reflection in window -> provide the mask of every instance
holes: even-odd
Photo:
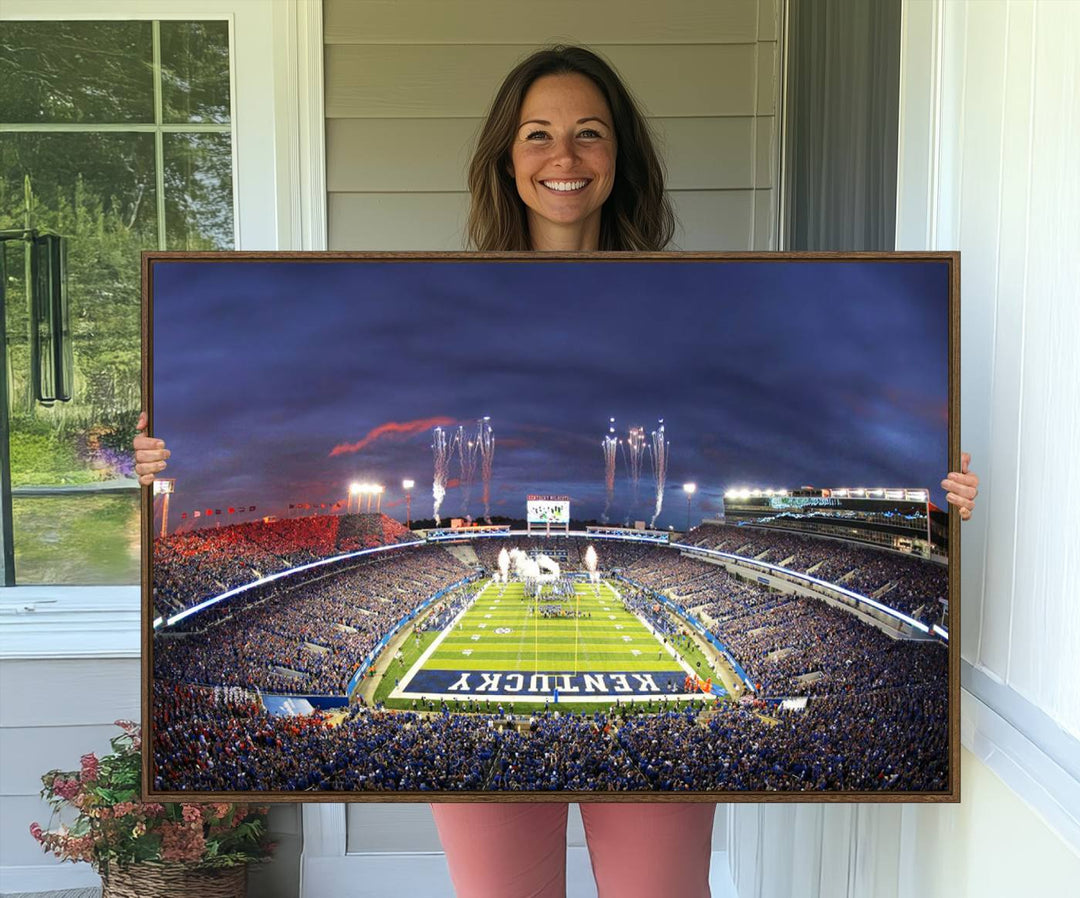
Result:
[[[169,123],[229,123],[230,116],[228,23],[224,21],[204,22],[164,22],[160,23],[163,121]]]
[[[233,244],[232,167],[231,141],[228,134],[191,134],[172,133],[164,135],[165,208],[167,249],[186,251],[231,249]]]
[[[67,237],[68,292],[74,363],[73,401],[46,407],[34,400],[30,378],[30,329],[23,241],[5,242],[4,324],[6,336],[16,576],[19,583],[138,583],[139,495],[129,449],[140,405],[140,252],[145,249],[232,249],[234,238],[229,32],[227,22],[5,22],[0,41],[0,231],[31,229]]]

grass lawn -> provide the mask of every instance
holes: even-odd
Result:
[[[16,576],[19,584],[45,583],[79,585],[108,584],[138,584],[140,579],[139,490],[132,490],[130,495],[120,494],[14,498],[12,502]]]

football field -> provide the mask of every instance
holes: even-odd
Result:
[[[419,658],[390,695],[395,698],[421,697],[494,698],[509,700],[599,701],[617,698],[650,698],[685,694],[684,679],[690,670],[669,645],[636,615],[626,609],[616,587],[607,582],[593,583],[573,581],[574,595],[556,595],[548,586],[539,600],[525,595],[523,584],[488,582],[473,601]]]

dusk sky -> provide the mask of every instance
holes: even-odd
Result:
[[[686,524],[685,481],[697,482],[692,520],[715,516],[729,487],[929,486],[935,504],[945,503],[939,483],[947,471],[948,271],[946,263],[814,262],[255,262],[156,262],[154,266],[154,431],[173,450],[167,474],[177,480],[170,511],[170,530],[195,509],[258,508],[232,522],[288,513],[288,504],[343,501],[351,481],[383,483],[382,511],[404,520],[402,478],[413,478],[412,519],[432,517],[432,427],[465,425],[473,433],[478,419],[489,415],[495,438],[490,513],[524,518],[527,493],[569,495],[573,518],[599,518],[606,504],[603,440],[613,416],[620,438],[635,424],[651,432],[662,417],[670,447],[666,490],[657,526]],[[656,492],[648,456],[644,462],[635,509],[623,455],[618,456],[611,522],[652,518]],[[455,457],[441,517],[461,516],[463,496]],[[483,515],[479,468],[467,512]]]

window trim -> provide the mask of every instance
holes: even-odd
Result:
[[[55,0],[46,5],[37,0],[6,0],[0,7],[0,21],[218,19],[230,22],[231,88],[234,183],[234,224],[237,250],[326,250],[326,219],[322,3],[300,0]],[[111,607],[120,615],[114,651],[126,657],[131,645],[125,614],[133,607],[138,614],[138,587],[121,586],[89,588],[47,585],[0,588],[0,613],[53,598],[58,603],[47,614],[35,612],[36,627],[15,626],[6,612],[0,618],[5,643],[0,657],[65,657],[44,634],[53,626],[58,633],[84,619],[101,623],[98,614]],[[78,645],[60,641],[76,656],[83,654]]]

